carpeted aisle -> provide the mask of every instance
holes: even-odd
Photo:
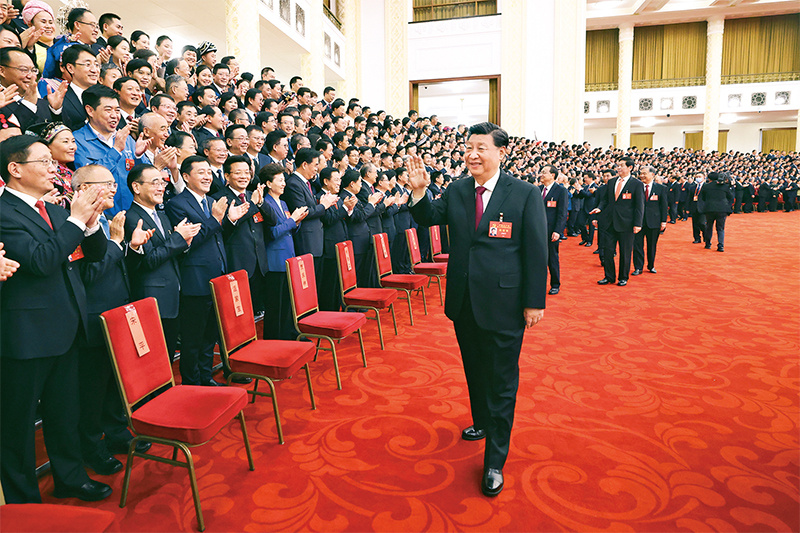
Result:
[[[238,427],[232,424],[195,454],[207,531],[732,531],[799,531],[800,469],[798,435],[800,264],[800,213],[734,215],[729,220],[725,254],[691,243],[691,222],[669,225],[660,243],[656,275],[646,272],[624,287],[595,285],[603,274],[592,248],[578,247],[576,237],[562,243],[562,291],[549,299],[544,321],[527,334],[521,362],[521,381],[511,452],[505,470],[506,489],[495,500],[482,497],[479,488],[484,444],[460,440],[460,429],[470,424],[467,393],[454,336],[433,287],[428,290],[429,316],[415,303],[415,326],[410,328],[404,302],[398,306],[399,337],[394,337],[388,315],[384,321],[387,349],[380,351],[373,320],[365,328],[369,368],[362,368],[356,338],[339,345],[344,390],[337,392],[330,355],[323,353],[311,369],[319,410],[310,410],[302,374],[277,386],[287,444],[278,445],[270,401],[262,398],[245,410],[257,470],[249,473]],[[114,487],[112,498],[91,506],[116,512],[120,531],[193,531],[195,522],[187,471],[140,460],[135,465],[127,508],[118,508],[122,473],[103,479]],[[81,503],[51,498],[52,478],[40,481],[46,503]]]

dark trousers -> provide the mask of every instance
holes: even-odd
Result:
[[[735,191],[734,210],[733,208],[734,213],[742,213],[743,198],[744,192],[742,189],[741,191]]]
[[[678,206],[678,217],[685,220],[686,219],[688,215],[686,206],[687,202],[686,200],[682,201],[679,201]]]
[[[319,286],[318,299],[320,310],[327,311],[339,311],[341,308],[341,298],[339,286],[339,282],[338,267],[336,257],[322,259],[322,273],[318,274],[321,281]]]
[[[752,196],[747,195],[744,199],[744,203],[743,210],[744,213],[749,213],[753,212],[753,200]]]
[[[654,264],[656,253],[657,244],[660,234],[660,228],[652,229],[643,227],[639,233],[634,234],[633,263],[635,270],[643,270],[645,263],[645,254],[644,243],[646,238],[647,244],[647,251],[646,256],[648,269],[654,268]]]
[[[757,210],[759,212],[765,212],[767,208],[768,201],[769,201],[767,197],[761,196],[758,197]]]
[[[560,241],[554,241],[550,240],[548,243],[548,268],[550,275],[550,286],[554,288],[560,287],[560,274],[559,251],[559,247]]]
[[[174,361],[176,352],[178,345],[178,341],[180,330],[180,320],[177,318],[162,318],[161,321],[165,337],[165,341],[171,361]]]
[[[249,283],[251,296],[252,306],[254,314],[264,311],[264,276],[261,272],[260,265],[256,265],[256,271],[249,278]]]
[[[606,240],[606,247],[603,256],[603,264],[605,272],[605,279],[612,282],[616,280],[623,280],[627,281],[629,278],[634,237],[634,233],[631,231],[618,232],[612,227],[608,231],[608,236]],[[616,272],[614,254],[617,247],[617,243],[619,243],[619,276]]]
[[[286,272],[268,272],[265,276],[265,314],[263,323],[264,339],[279,340],[295,340],[298,334],[294,327],[290,295]]]
[[[608,244],[609,234],[608,229],[603,227],[598,227],[597,232],[597,242],[599,254],[598,253],[601,264],[604,264],[605,252],[607,248],[613,245]],[[613,252],[611,256],[613,259]]]
[[[218,338],[218,330],[211,296],[180,296],[180,322],[181,352],[179,366],[183,385],[197,385],[204,384],[212,380],[213,350]]]
[[[700,241],[706,239],[706,218],[705,214],[695,211],[692,215],[692,223],[693,235],[694,241]]]
[[[412,273],[412,267],[409,256],[409,252],[406,238],[404,232],[399,232],[392,245],[391,249],[392,265],[393,273],[398,274]]]
[[[716,224],[717,241],[719,246],[724,246],[725,224],[727,217],[727,213],[706,213],[707,226],[706,228],[705,243],[710,245],[712,238],[712,231],[715,224]]]
[[[678,209],[678,202],[674,201],[669,203],[669,217],[671,221],[675,221],[679,218]]]
[[[777,196],[773,196],[769,201],[769,212],[773,212],[777,211],[778,207],[778,200]]]
[[[595,231],[594,225],[591,223],[590,219],[588,223],[581,224],[580,231],[582,242],[592,244],[593,242]]]
[[[370,243],[368,252],[361,254],[356,254],[355,259],[356,259],[357,279],[358,286],[364,288],[379,288],[377,271],[374,252],[374,245]]]
[[[784,211],[789,212],[796,208],[795,203],[796,205],[796,193],[789,195],[791,194],[784,193]]]
[[[486,434],[484,461],[484,469],[493,468],[503,469],[508,453],[516,399],[519,382],[519,357],[523,339],[524,328],[515,331],[501,332],[485,330],[477,325],[470,305],[465,304],[454,326],[461,354],[468,387],[473,424],[477,428],[485,430]],[[463,302],[469,302],[469,298],[466,294]]]
[[[78,343],[76,339],[64,355],[22,360],[0,357],[0,455],[0,479],[7,503],[42,503],[36,474],[35,441],[35,425],[37,402],[41,401],[40,408],[44,440],[51,466],[55,486],[59,488],[68,487],[79,487],[90,480],[84,468],[77,428],[79,423],[80,413],[78,375]]]
[[[110,455],[106,446],[109,442],[120,443],[127,443],[133,436],[128,429],[128,424],[112,365],[105,347],[94,346],[81,348],[79,359],[79,374],[80,422],[78,427],[81,444],[82,455],[85,460],[102,459]],[[104,434],[106,440],[101,440]]]

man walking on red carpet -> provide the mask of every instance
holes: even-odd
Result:
[[[431,200],[425,193],[430,178],[420,157],[414,156],[407,163],[409,182],[413,190],[410,212],[419,225],[430,226],[448,224],[450,236],[450,257],[448,262],[445,313],[453,322],[463,362],[469,393],[473,424],[462,432],[462,439],[469,440],[486,439],[481,489],[486,496],[496,496],[503,488],[503,468],[508,454],[519,378],[519,358],[524,331],[539,322],[544,315],[548,256],[547,225],[541,193],[536,187],[500,171],[500,163],[508,151],[509,135],[496,125],[487,122],[471,126],[467,137],[465,158],[471,177],[453,182],[438,199]]]

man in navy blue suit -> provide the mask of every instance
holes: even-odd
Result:
[[[540,176],[542,196],[544,202],[548,228],[548,267],[550,275],[550,295],[558,294],[560,287],[559,245],[563,235],[568,215],[568,192],[563,186],[555,182],[559,172],[556,166],[550,165],[545,165],[540,172]]]
[[[112,494],[109,485],[91,480],[84,469],[77,429],[79,418],[78,355],[80,342],[88,335],[87,301],[85,289],[79,273],[80,261],[100,261],[105,255],[107,243],[98,223],[106,198],[100,186],[74,193],[70,211],[42,201],[42,197],[53,189],[56,167],[48,147],[35,137],[21,135],[0,143],[0,175],[7,185],[0,199],[0,231],[6,252],[21,265],[16,274],[4,282],[0,294],[0,318],[3,328],[0,344],[0,453],[0,478],[7,503],[41,503],[35,468],[35,422],[38,404],[45,429],[44,438],[53,473],[54,496],[61,498],[74,497],[88,501],[100,500]]]
[[[172,224],[176,225],[185,220],[194,223],[201,223],[201,229],[193,239],[190,248],[183,256],[180,263],[181,283],[180,308],[180,326],[181,346],[180,369],[183,384],[215,386],[221,385],[212,379],[213,349],[218,338],[209,281],[227,272],[227,258],[222,236],[222,222],[234,224],[247,213],[249,206],[248,202],[228,208],[228,201],[226,197],[212,202],[207,195],[212,183],[211,167],[206,159],[200,156],[190,156],[182,163],[180,171],[187,188],[167,202],[165,210]]]

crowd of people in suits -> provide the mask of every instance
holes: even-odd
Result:
[[[66,14],[66,35],[55,36],[53,8],[40,0],[28,0],[22,10],[0,11],[9,40],[0,50],[0,287],[3,332],[0,377],[0,478],[8,502],[41,502],[35,474],[34,419],[42,416],[57,496],[96,500],[108,497],[112,488],[87,476],[84,465],[103,476],[123,469],[113,454],[126,450],[131,439],[100,332],[99,313],[151,295],[157,299],[169,354],[180,353],[179,369],[183,384],[221,386],[211,375],[217,332],[209,281],[225,273],[244,269],[249,277],[255,313],[263,318],[265,339],[295,339],[284,261],[296,255],[312,254],[321,310],[340,309],[335,243],[352,240],[359,287],[378,287],[371,236],[387,233],[394,273],[412,273],[404,231],[416,227],[423,259],[430,253],[428,228],[414,222],[410,210],[409,157],[420,157],[431,182],[425,193],[429,200],[439,199],[453,181],[465,176],[466,126],[447,127],[412,110],[402,119],[338,96],[332,86],[318,94],[297,75],[284,85],[267,66],[256,75],[241,71],[234,55],[217,59],[217,47],[209,41],[186,47],[174,58],[170,37],[159,36],[150,50],[150,36],[138,29],[126,38],[120,17],[77,7]],[[775,209],[780,195],[787,210],[797,208],[797,154],[710,154],[681,150],[605,150],[513,138],[502,170],[540,186],[548,225],[548,263],[552,295],[560,290],[559,243],[568,237],[581,235],[581,244],[591,247],[596,233],[605,275],[600,284],[623,284],[646,267],[655,274],[656,244],[666,225],[690,216],[710,248],[710,228],[715,223],[722,252],[726,213],[744,211]],[[61,335],[36,334],[56,315]],[[447,226],[440,227],[443,251],[448,252]]]

